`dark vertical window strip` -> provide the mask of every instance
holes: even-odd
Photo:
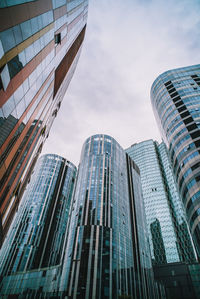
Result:
[[[76,243],[78,238],[78,235],[79,231],[77,226],[75,229],[74,240],[72,250],[70,256],[71,261],[69,271],[69,277],[67,289],[69,291],[71,285],[72,287],[72,291],[74,286],[76,274],[76,258],[77,254],[76,252],[76,256],[74,256]]]
[[[88,189],[86,189],[85,197],[83,205],[83,213],[82,220],[81,223],[82,221],[81,225],[84,225],[86,216],[87,203],[88,199]]]
[[[135,279],[136,279],[135,284],[137,286],[135,292],[136,290],[136,298],[140,298],[140,293],[142,298],[143,296],[143,290],[139,282],[141,281],[142,277],[140,254],[138,240],[137,221],[136,216],[136,212],[134,200],[133,180],[131,168],[132,166],[132,160],[128,155],[126,152],[127,175],[128,181],[129,198],[130,210],[131,227],[132,233],[133,257],[134,257],[134,263]],[[139,276],[139,278],[136,277]]]
[[[50,250],[46,246],[52,242],[52,236],[49,235],[49,228],[51,225],[54,217],[55,211],[54,206],[55,208],[55,204],[57,204],[57,200],[55,203],[54,200],[55,200],[57,196],[56,196],[60,188],[63,176],[64,167],[64,163],[61,163],[58,176],[56,182],[53,195],[51,197],[48,208],[47,207],[48,211],[46,213],[47,217],[46,217],[41,236],[41,240],[40,240],[38,248],[37,253],[34,260],[34,268],[37,268],[42,266],[42,262],[45,255],[45,250]]]
[[[103,227],[101,226],[99,226],[99,239],[98,250],[98,254],[97,271],[97,279],[96,290],[96,294],[100,294],[99,295],[97,298],[98,299],[104,298],[101,296],[102,294],[102,266],[103,268],[102,262],[103,246]]]
[[[109,216],[110,212],[109,214],[110,206],[109,198],[110,190],[110,171],[109,164],[109,160],[108,158],[107,173],[107,190],[106,205],[106,226],[109,226]]]
[[[90,269],[90,283],[89,294],[89,298],[92,298],[93,290],[94,286],[96,283],[96,281],[94,281],[95,273],[96,272],[95,265],[95,255],[96,241],[98,237],[97,234],[97,226],[93,226],[93,232],[92,241],[89,242],[92,242],[92,253],[91,264],[91,268],[87,270],[89,271]],[[96,295],[95,293],[95,297],[96,299]]]
[[[106,202],[106,196],[107,180],[107,170],[106,172],[107,160],[105,156],[104,174],[103,189],[103,208],[102,223],[103,225],[107,225],[105,224],[106,220],[106,206],[105,208]]]
[[[48,240],[46,244],[46,248],[44,250],[43,256],[41,262],[41,267],[53,266],[52,265],[52,257],[50,258],[51,253],[53,253],[56,246],[56,244],[54,244],[54,239],[56,234],[56,230],[59,219],[58,218],[58,211],[61,205],[61,201],[62,197],[61,196],[63,187],[68,169],[68,166],[65,165],[65,161],[64,163],[63,161],[61,165],[62,173],[60,171],[57,181],[59,184],[59,186],[55,188],[55,193],[53,194],[53,198],[56,198],[54,197],[58,196],[58,200],[57,200],[53,218],[52,219],[51,228],[48,235]],[[59,194],[57,196],[57,191],[59,190]]]
[[[92,238],[93,240],[92,231],[92,226],[84,226],[83,229],[83,233],[82,237],[80,241],[81,245],[80,250],[81,254],[80,255],[80,264],[78,282],[77,291],[77,295],[81,297],[79,298],[85,298],[85,294],[86,290],[84,286],[88,285],[87,284],[87,277],[89,269],[88,268],[89,264],[89,260],[90,244]]]

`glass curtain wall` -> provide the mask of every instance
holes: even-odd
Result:
[[[25,192],[15,218],[0,252],[0,268],[2,280],[0,293],[6,295],[10,294],[23,296],[33,294],[37,299],[37,294],[58,290],[59,280],[59,274],[63,253],[65,249],[68,232],[69,211],[71,205],[76,173],[76,167],[71,163],[65,159],[57,155],[49,154],[41,157],[38,161],[32,179]],[[49,283],[50,279],[53,282]]]
[[[200,258],[200,65],[195,65],[168,71],[160,75],[154,82],[151,89],[151,100],[158,125],[162,134],[163,139],[169,150],[170,157],[176,181],[178,185],[181,198],[186,211],[187,219],[191,232],[199,256]]]

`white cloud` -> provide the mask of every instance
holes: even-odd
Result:
[[[43,152],[50,152],[62,155],[77,165],[79,161],[82,144],[88,136],[98,133],[105,133],[114,137],[123,147],[127,147],[133,143],[152,138],[161,141],[160,137],[151,107],[150,98],[150,89],[153,82],[158,75],[166,70],[199,63],[200,59],[199,43],[199,24],[200,20],[199,13],[200,3],[196,0],[154,0],[150,1],[132,0],[121,1],[117,0],[90,0],[88,24],[86,35],[80,59],[76,71],[51,131]]]

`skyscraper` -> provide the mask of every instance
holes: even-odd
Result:
[[[75,70],[85,33],[88,2],[87,0],[40,0],[36,1],[22,0],[13,1],[3,0],[0,4],[0,157],[0,239],[2,239],[8,229],[18,204],[35,162],[42,148],[43,143],[48,136],[51,125],[56,116],[69,83]]]
[[[61,291],[67,290],[66,295],[70,297],[77,298],[156,298],[151,269],[151,263],[149,247],[146,230],[139,172],[138,168],[121,147],[114,139],[106,135],[94,135],[86,140],[83,146],[76,187],[74,196],[71,220],[69,230],[69,237],[64,262],[60,285]]]
[[[55,290],[58,291],[59,282],[59,274],[61,271],[62,258],[65,250],[67,238],[69,215],[75,182],[76,168],[73,164],[58,155],[49,154],[41,157],[36,165],[32,179],[25,192],[20,205],[10,229],[7,237],[0,252],[0,274],[3,278],[0,291],[1,295],[23,295],[30,299],[31,294],[38,298],[42,294],[49,294]]]
[[[154,265],[159,264],[163,264],[183,261],[187,262],[191,262],[195,261],[195,255],[194,250],[186,222],[184,211],[178,193],[167,151],[164,143],[159,144],[150,139],[133,145],[126,150],[132,159],[136,162],[140,169],[141,178],[144,203],[151,249],[152,260]]]
[[[151,89],[151,97],[154,113],[163,138],[168,148],[171,161],[181,197],[185,208],[189,225],[199,256],[200,258],[200,65],[196,65],[168,71],[160,75],[154,82]]]
[[[15,217],[5,241],[0,252],[0,265],[2,281],[0,287],[1,295],[14,295],[20,298],[63,298],[67,296],[75,298],[121,298],[128,297],[140,299],[159,298],[157,285],[154,281],[144,211],[139,170],[137,166],[114,139],[106,135],[96,135],[87,139],[83,146],[81,160],[77,178],[75,182],[76,170],[75,166],[63,158],[56,155],[46,155],[40,158],[37,164],[31,181],[23,195],[19,210]]]

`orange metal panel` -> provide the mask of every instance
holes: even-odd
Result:
[[[26,159],[25,159],[21,166],[15,179],[14,180],[10,190],[7,195],[3,203],[0,208],[0,212],[3,214],[5,206],[6,206],[8,200],[12,194],[14,189],[15,189],[17,183],[22,174],[21,175],[20,170],[22,170],[26,162]],[[46,117],[45,117],[43,122],[44,124],[46,120],[49,116],[49,112],[51,109],[51,107],[50,107],[46,114]],[[32,149],[35,145],[34,140],[33,142],[26,156],[28,156]],[[41,127],[34,139],[35,140],[36,140],[42,129],[42,125]],[[26,147],[24,147],[24,149],[19,156],[17,160],[21,160],[20,159],[23,154]],[[34,130],[33,131],[29,137],[29,139],[31,138],[35,130]],[[8,178],[8,180],[10,179],[13,173],[11,173]],[[40,119],[38,119],[37,123],[39,123]],[[32,121],[33,120],[36,118],[32,117]],[[35,128],[36,130],[37,126],[35,126]],[[27,142],[28,144],[28,141]]]
[[[64,6],[62,6],[56,9],[55,8],[53,12],[54,14],[54,18],[55,20],[61,17],[66,14],[67,14],[67,8],[65,4]]]
[[[46,12],[52,9],[52,1],[50,0],[39,0],[32,2],[26,3],[19,5],[13,6],[6,8],[0,9],[0,31],[3,31],[7,29],[23,22],[29,19]]]
[[[52,41],[35,57],[36,59],[31,60],[15,77],[11,80],[6,90],[7,91],[0,90],[0,107],[4,106],[3,105],[9,98],[14,92],[23,82],[22,82],[17,78],[19,77],[23,78],[25,80],[33,71],[37,66],[39,64],[36,64],[37,62],[42,61],[42,57],[45,58],[47,54],[51,52],[51,51],[54,47],[54,41]]]
[[[20,119],[18,120],[17,124],[13,129],[4,143],[1,148],[2,152],[4,152],[9,143],[11,139],[15,133],[18,127],[23,121],[27,113],[30,109],[34,103],[37,99],[37,98],[40,94],[48,81],[54,71],[54,69],[49,75],[33,99],[26,110],[22,115]]]
[[[49,90],[52,88],[53,84],[53,81],[52,83],[47,90],[42,100],[39,104],[37,109],[34,112],[29,120],[20,137],[23,139],[28,131],[31,125],[33,120],[34,120],[37,113],[43,102],[44,102]],[[16,152],[21,142],[21,141],[19,138],[12,149],[4,162],[6,167],[8,167]],[[0,180],[2,177],[2,166],[0,169],[0,175],[1,173]],[[1,196],[4,190],[5,186],[4,187],[0,193],[0,197]],[[36,97],[35,97],[34,101],[38,98]],[[15,129],[16,131],[16,128]],[[16,165],[16,162],[15,163]],[[14,166],[13,167],[14,169]]]

